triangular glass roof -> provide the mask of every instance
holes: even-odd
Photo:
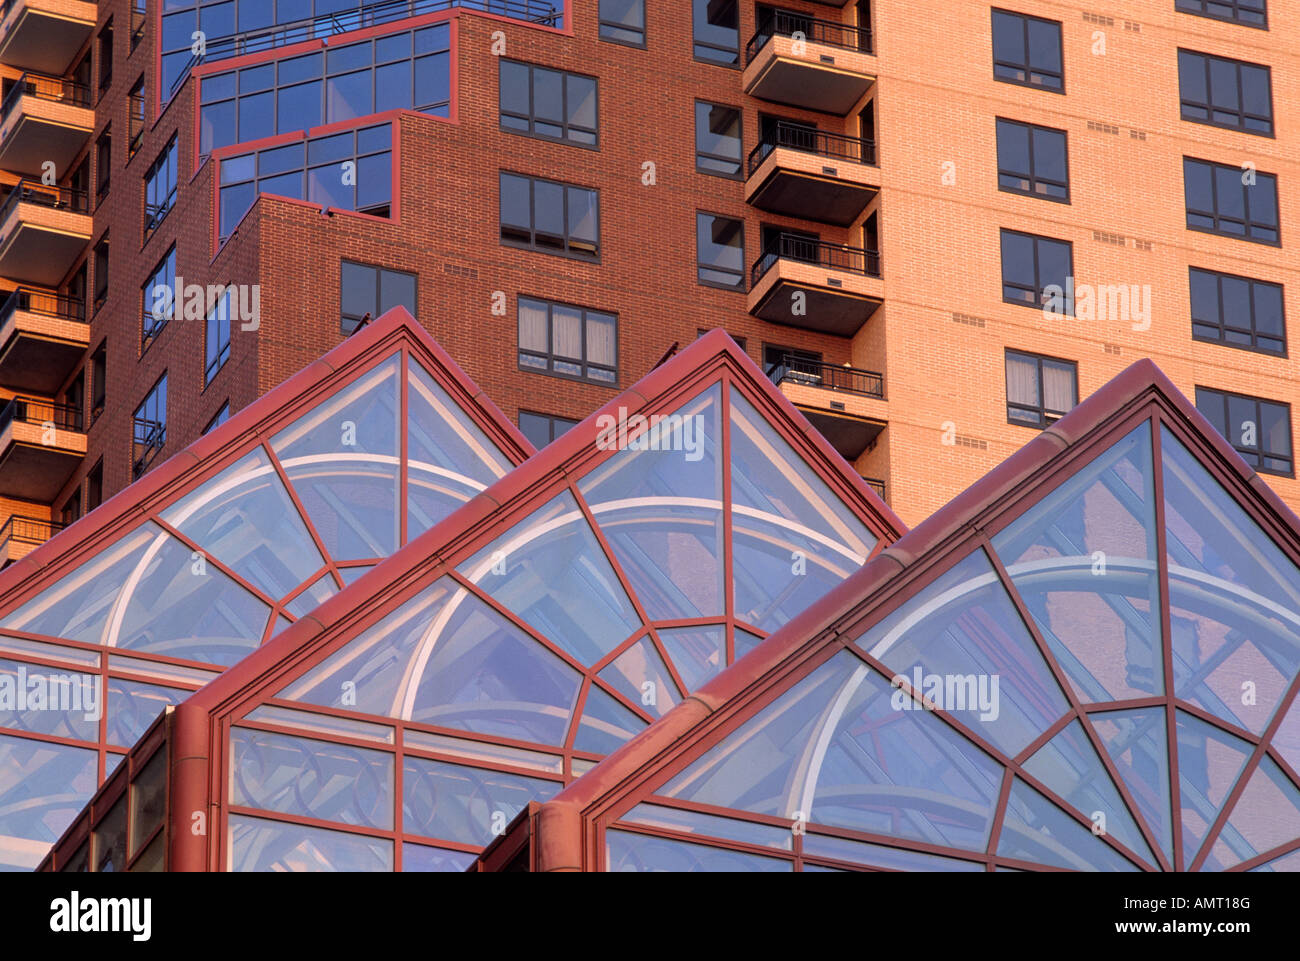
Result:
[[[555,817],[580,818],[557,843],[533,839],[534,850],[589,870],[822,870],[844,868],[944,870],[1279,870],[1300,844],[1300,698],[1300,524],[1148,361],[1137,365],[847,582],[832,601],[819,604],[696,695],[708,710],[684,704],[562,794]],[[764,831],[787,835],[783,844],[759,839]]]
[[[187,718],[219,704],[246,753],[231,749],[270,784],[315,783],[302,770],[324,752],[338,768],[330,792],[382,787],[387,819],[360,821],[356,811],[330,809],[306,789],[293,796],[271,790],[229,798],[242,820],[220,867],[289,867],[312,862],[333,846],[344,863],[371,857],[370,837],[349,837],[349,826],[388,834],[382,864],[402,869],[457,868],[489,842],[528,801],[544,801],[600,758],[616,750],[809,603],[824,596],[901,532],[901,524],[726,335],[717,331],[688,348],[346,591],[313,612],[309,628],[289,628],[181,708]],[[389,414],[381,403],[346,416],[376,433],[368,458],[382,462]],[[412,795],[417,787],[466,799],[456,817]],[[304,497],[309,516],[344,517],[323,499]],[[326,822],[332,834],[306,836],[295,817]],[[388,772],[410,768],[441,771],[438,777],[388,779]],[[292,739],[294,751],[264,746],[259,734]],[[293,461],[322,451],[278,446],[269,446]],[[387,480],[364,486],[367,498],[387,497]],[[458,465],[433,461],[437,478]],[[382,771],[367,751],[384,755]],[[370,382],[387,384],[378,368]]]
[[[24,670],[28,680],[53,672],[72,672],[99,699],[106,721],[59,732],[41,732],[41,712],[0,711],[0,760],[27,754],[21,784],[0,776],[0,868],[31,868],[163,707],[179,701],[346,586],[357,576],[485,489],[532,453],[530,445],[414,321],[399,309],[357,333],[314,365],[221,425],[0,576],[0,665]],[[33,744],[26,736],[54,733],[59,741]]]

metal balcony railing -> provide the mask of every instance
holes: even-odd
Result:
[[[17,515],[12,515],[0,528],[0,556],[7,556],[9,545],[13,543],[35,546],[43,544],[56,534],[65,528],[65,524],[49,520]]]
[[[47,186],[37,181],[23,179],[10,187],[0,207],[0,226],[4,223],[15,205],[22,203],[28,203],[55,209],[60,209],[75,213],[89,213],[87,191],[67,187]]]
[[[4,402],[0,411],[0,431],[7,429],[12,423],[17,422],[40,426],[52,423],[57,430],[80,432],[82,428],[82,411],[76,407],[43,399],[18,395]]]
[[[84,323],[85,313],[85,301],[37,289],[20,287],[11,292],[0,308],[0,328],[17,312],[24,312]]]
[[[473,10],[551,26],[562,26],[563,10],[547,0],[380,0],[370,3],[361,3],[356,8],[322,15],[208,40],[204,57],[193,56],[167,91],[167,98],[174,96],[194,66],[201,62],[225,59],[425,14],[456,8]]]
[[[805,14],[784,10],[772,10],[760,19],[755,35],[749,41],[746,48],[746,64],[750,63],[774,36],[791,37],[799,33],[806,42],[870,54],[874,51],[872,33],[869,28],[813,18]]]
[[[752,176],[771,152],[777,149],[789,149],[832,159],[875,166],[876,162],[876,143],[872,140],[813,129],[801,124],[777,121],[764,135],[748,157],[748,175]]]
[[[23,97],[32,97],[52,102],[66,103],[77,106],[89,107],[91,102],[89,88],[82,84],[63,78],[28,71],[22,74],[14,83],[0,105],[0,117],[7,117]]]
[[[781,233],[767,244],[761,257],[753,266],[751,272],[751,285],[756,285],[772,266],[782,259],[811,264],[830,269],[874,277],[880,277],[880,253],[876,251],[836,244],[787,233]]]
[[[884,398],[883,375],[879,373],[846,366],[838,366],[785,354],[778,363],[770,365],[766,373],[770,380],[778,386],[787,383],[806,385],[879,399]]]

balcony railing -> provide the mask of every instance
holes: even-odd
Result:
[[[781,233],[767,244],[762,256],[753,266],[751,272],[751,285],[755,285],[778,261],[785,259],[840,271],[875,277],[880,277],[880,253],[876,251],[826,242],[793,234]]]
[[[4,223],[14,206],[19,203],[28,203],[75,213],[89,213],[87,191],[65,187],[47,186],[37,181],[22,179],[10,188],[0,208],[0,224]]]
[[[36,426],[42,426],[52,423],[56,429],[68,431],[80,432],[82,428],[82,413],[79,407],[21,395],[4,402],[4,406],[0,409],[0,431],[7,429],[11,423],[18,422]]]
[[[24,73],[16,80],[0,105],[0,117],[6,117],[22,97],[32,97],[52,102],[66,103],[75,106],[90,107],[90,89],[82,84],[66,79],[29,71]]]
[[[768,367],[767,376],[777,387],[784,383],[806,385],[879,399],[884,398],[883,375],[879,373],[846,366],[838,366],[785,354],[779,362]]]
[[[748,161],[748,175],[752,176],[772,151],[778,149],[789,149],[832,159],[875,166],[876,162],[876,146],[874,141],[809,128],[799,124],[777,121],[764,135],[761,141],[751,152]]]
[[[771,10],[760,20],[755,34],[748,43],[746,49],[746,64],[750,63],[774,36],[791,37],[799,33],[806,42],[870,54],[873,50],[871,29],[813,18],[801,13],[783,10]]]
[[[41,545],[65,528],[65,524],[49,520],[24,516],[12,515],[0,528],[0,557],[10,556],[9,545],[13,543],[35,546]]]
[[[20,287],[13,291],[0,307],[0,328],[18,311],[84,323],[85,313],[85,305],[83,300],[36,289]]]
[[[204,57],[193,56],[167,90],[167,99],[173,97],[195,65],[203,61],[214,61],[267,50],[290,44],[454,8],[468,9],[551,26],[562,26],[563,10],[547,0],[380,0],[345,10],[208,40]]]

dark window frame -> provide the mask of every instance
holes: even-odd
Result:
[[[179,177],[178,162],[179,158],[178,141],[178,134],[174,134],[144,175],[145,195],[145,209],[144,236],[146,241],[158,227],[175,205],[177,194]],[[168,187],[165,197],[159,202],[156,196],[157,178],[161,175],[168,178],[162,182]]]
[[[133,480],[143,476],[156,458],[159,452],[165,448],[168,416],[168,405],[167,388],[168,372],[164,370],[136,407],[132,417],[133,431],[132,464]],[[158,408],[159,417],[155,419],[142,415],[151,404]],[[161,389],[163,395],[160,402],[158,396]],[[143,446],[143,452],[138,451]]]
[[[744,218],[703,210],[696,210],[696,277],[699,285],[722,290],[737,292],[748,292],[748,274],[745,250],[745,225]],[[740,225],[740,251],[741,265],[736,274],[739,283],[730,285],[719,282],[707,280],[702,276],[701,271],[706,270],[729,275],[734,272],[729,269],[706,264],[701,258],[699,243],[699,224],[702,217],[719,219]]]
[[[520,409],[518,418],[520,431],[527,437],[527,431],[523,424],[524,416],[545,420],[547,424],[550,438],[546,444],[550,444],[569,429],[577,425],[580,421],[557,415],[547,414],[535,411]],[[566,425],[566,430],[556,433],[555,429],[556,425],[561,423]],[[543,445],[538,450],[548,445]],[[532,439],[528,438],[532,444]]]
[[[127,162],[133,159],[143,144],[145,130],[148,125],[148,115],[145,97],[145,76],[142,74],[133,85],[127,95],[128,129]]]
[[[517,344],[517,368],[522,372],[542,374],[568,380],[616,388],[619,382],[619,315],[615,312],[521,294],[516,296]],[[581,358],[576,358],[556,354],[554,312],[556,307],[579,311],[581,316]],[[591,362],[589,354],[587,319],[589,313],[613,319],[614,341],[614,366]],[[547,349],[544,353],[522,346],[522,311],[525,302],[546,306]],[[556,369],[556,361],[582,366],[583,374],[573,374]],[[545,362],[546,367],[524,364],[525,356]],[[609,372],[609,380],[591,376],[592,369]]]
[[[1263,17],[1262,22],[1257,23],[1242,19],[1238,16],[1219,16],[1210,11],[1212,7],[1221,7],[1230,6],[1234,12],[1239,12],[1242,6],[1239,0],[1175,0],[1175,8],[1177,12],[1240,25],[1256,29],[1269,30],[1266,0],[1261,0],[1263,7],[1261,12]],[[1196,4],[1199,9],[1191,9],[1190,4]]]
[[[94,262],[93,276],[94,286],[92,294],[93,300],[92,317],[101,308],[108,298],[111,259],[111,246],[110,229],[106,229],[91,249]]]
[[[1043,295],[1046,286],[1043,281],[1040,252],[1040,244],[1044,242],[1064,245],[1069,251],[1069,269],[1063,282],[1073,276],[1073,242],[1008,228],[1001,228],[999,234],[1000,271],[1002,288],[1002,299],[1004,303],[1028,307],[1041,311],[1045,303]],[[1007,295],[1007,287],[1026,290],[1030,289],[1019,283],[1008,283],[1005,260],[1002,256],[1002,238],[1008,234],[1029,238],[1034,242],[1034,259],[1033,268],[1035,288],[1035,300],[1031,302],[1023,298],[1015,298]]]
[[[210,420],[201,432],[201,436],[205,435],[228,420],[230,416],[230,401],[228,398]]]
[[[1004,348],[1004,377],[1006,381],[1007,424],[1039,430],[1044,430],[1065,416],[1079,404],[1078,362],[1063,358],[1010,348]],[[1070,410],[1063,411],[1047,410],[1046,403],[1043,370],[1044,361],[1071,369],[1073,382],[1073,401]],[[1038,394],[1037,406],[1033,407],[1011,400],[1011,386],[1009,381],[1010,363],[1012,356],[1036,361],[1038,366],[1037,387]],[[1013,409],[1038,415],[1036,424],[1016,419],[1010,415]]]
[[[1286,326],[1285,285],[1236,274],[1189,266],[1189,297],[1191,309],[1192,335],[1195,340],[1282,358],[1288,357]],[[1259,344],[1260,334],[1256,328],[1255,289],[1260,286],[1277,288],[1282,309],[1282,328],[1280,337],[1264,334],[1268,340],[1281,340],[1281,348],[1276,350]],[[1249,284],[1250,298],[1250,310],[1249,327],[1230,324],[1227,319],[1223,291],[1224,278]],[[1218,321],[1196,318],[1195,286],[1191,279],[1197,272],[1216,279]],[[1250,337],[1251,344],[1235,343],[1227,339],[1229,331]],[[1211,336],[1197,332],[1197,326],[1206,328],[1213,327],[1219,331],[1219,336]]]
[[[632,0],[640,8],[642,25],[639,30],[629,27],[622,23],[607,19],[604,15],[605,0],[599,0],[598,9],[598,36],[601,41],[608,42],[641,49],[647,49],[646,0]],[[614,31],[631,34],[640,33],[640,43],[609,34]]]
[[[1254,404],[1257,445],[1253,448],[1246,448],[1234,438],[1220,432],[1222,437],[1247,463],[1257,473],[1295,478],[1294,428],[1291,416],[1291,406],[1288,402],[1195,385],[1195,405],[1200,413],[1214,424],[1216,432],[1219,432],[1218,424],[1202,408],[1202,402],[1211,400],[1211,395],[1222,402],[1224,427],[1228,426],[1229,400],[1234,399]],[[1264,438],[1262,410],[1261,404],[1267,404],[1285,410],[1290,453],[1283,455],[1260,446]],[[1289,462],[1290,468],[1284,471],[1265,466],[1264,460],[1271,459]],[[1258,458],[1258,465],[1251,463],[1251,457]]]
[[[602,221],[600,197],[600,189],[538,176],[524,174],[511,170],[499,170],[498,209],[499,239],[502,246],[531,251],[597,264],[601,263],[601,243]],[[562,188],[564,200],[563,207],[564,220],[563,235],[559,238],[563,247],[552,247],[538,244],[536,189],[538,182]],[[507,237],[507,229],[522,231],[524,226],[517,224],[506,225],[505,210],[502,205],[505,192],[503,188],[506,176],[528,181],[529,190],[529,210],[528,241]],[[570,190],[582,191],[594,195],[595,225],[594,251],[589,253],[575,247],[575,239],[583,243],[582,238],[574,238],[570,222],[569,195]]]
[[[89,421],[92,425],[105,410],[107,394],[107,339],[101,341],[91,356],[88,368],[90,372],[89,396],[90,416]]]
[[[227,284],[205,313],[205,331],[204,335],[205,357],[204,390],[211,384],[215,376],[223,369],[231,354],[232,338],[232,298],[235,294],[235,289]],[[217,342],[217,350],[213,349],[214,322],[216,326]],[[224,329],[220,308],[225,303]]]
[[[600,109],[599,104],[599,79],[594,76],[544,65],[500,57],[498,61],[498,91],[499,129],[507,133],[594,150],[599,150]],[[552,136],[536,129],[538,122],[537,112],[535,74],[538,69],[560,75],[562,123],[558,124],[564,132],[559,136]],[[571,123],[569,107],[569,78],[576,78],[593,83],[595,106],[595,125],[589,128]],[[528,72],[527,86],[529,106],[527,115],[507,110],[501,102],[502,95],[506,89],[503,75],[507,65],[525,68]],[[505,118],[513,118],[527,124],[527,129],[509,126]],[[569,136],[571,131],[590,135],[591,142]]]
[[[708,0],[691,0],[692,12],[692,49],[693,59],[698,62],[737,70],[741,70],[740,41],[740,9],[738,0],[730,0],[731,7],[735,9],[737,24],[735,29],[736,39],[736,47],[723,46],[710,41],[701,41],[698,36],[697,7],[699,3],[704,2],[707,14]],[[701,48],[707,51],[718,51],[725,54],[734,54],[734,60],[725,60],[717,57],[701,56]],[[706,25],[722,29],[731,29],[710,23]]]
[[[1177,51],[1180,94],[1180,118],[1186,121],[1223,129],[1235,130],[1253,136],[1275,138],[1275,127],[1271,77],[1271,69],[1269,65],[1240,60],[1179,47]],[[1246,111],[1243,78],[1243,67],[1264,71],[1268,89],[1268,115],[1251,114]],[[1213,106],[1214,94],[1212,79],[1214,74],[1212,66],[1215,62],[1235,68],[1237,107],[1236,111],[1226,111]],[[1202,70],[1207,102],[1201,103],[1184,98],[1182,93],[1184,57],[1199,58],[1200,62],[1197,66]],[[1215,113],[1235,112],[1237,122],[1221,122],[1215,119]],[[1268,123],[1266,130],[1253,129],[1246,125],[1249,118]],[[1188,107],[1205,111],[1206,116],[1202,118],[1188,115]]]
[[[1071,201],[1069,177],[1069,154],[1068,131],[997,116],[995,120],[995,151],[1001,155],[1001,125],[1021,127],[1028,131],[1028,178],[1022,177],[1018,172],[1003,170],[999,156],[998,165],[999,191],[1012,193],[1069,205]],[[1035,132],[1041,132],[1060,136],[1065,160],[1066,181],[1062,182],[1039,176],[1036,169],[1034,139]],[[1054,196],[1036,189],[1039,184],[1060,187],[1064,192],[1063,196]],[[1008,186],[1002,182],[1004,177],[1029,181],[1028,189]]]
[[[1267,222],[1251,220],[1249,185],[1239,182],[1243,168],[1206,160],[1184,156],[1184,175],[1185,205],[1187,198],[1189,164],[1198,164],[1209,168],[1213,208],[1206,210],[1186,206],[1187,229],[1254,243],[1277,247],[1281,247],[1281,229],[1280,222],[1281,202],[1277,175],[1256,170],[1252,171],[1257,179],[1266,178],[1272,181],[1276,203],[1274,211],[1277,219],[1271,227]],[[1240,184],[1243,195],[1244,218],[1240,220],[1219,214],[1218,181],[1217,173],[1221,170],[1231,171]],[[1273,240],[1249,236],[1253,227],[1274,231],[1277,236]],[[1222,229],[1219,225],[1224,220],[1242,223],[1243,232],[1236,233]],[[1191,223],[1193,216],[1206,217],[1214,222],[1214,227]]]
[[[698,173],[730,180],[744,180],[744,157],[743,112],[739,107],[696,98],[694,102],[694,130],[695,168]],[[701,108],[720,109],[734,113],[737,131],[737,154],[733,157],[710,153],[701,149],[700,134]],[[734,164],[735,170],[731,173],[709,168],[701,163],[701,159],[726,164]]]
[[[349,336],[356,331],[365,315],[352,318],[343,311],[344,295],[343,288],[346,267],[359,268],[372,271],[375,297],[373,309],[369,311],[371,323],[381,315],[383,300],[383,284],[384,274],[400,275],[411,279],[415,300],[409,310],[413,318],[418,318],[419,290],[419,272],[408,271],[341,257],[340,266],[340,332],[345,336]],[[349,321],[353,321],[353,326],[348,326]]]
[[[141,287],[142,297],[141,326],[141,351],[142,355],[156,341],[162,332],[176,316],[179,297],[176,290],[177,264],[177,245],[174,241],[166,252],[147,276]],[[153,316],[155,298],[151,292],[159,286],[159,278],[164,275],[170,262],[170,311],[166,317],[159,319]]]
[[[1023,38],[1025,53],[1025,63],[1019,63],[999,58],[996,46],[996,31],[991,27],[991,40],[994,77],[996,81],[1008,83],[1059,94],[1065,94],[1063,22],[1007,9],[994,7],[991,12],[991,26],[999,15],[1017,18],[1023,22]],[[1030,50],[1029,35],[1030,21],[1051,25],[1056,28],[1060,54],[1061,69],[1059,75],[1051,70],[1039,69],[1035,70]],[[1036,82],[1032,78],[1035,74],[1059,79],[1058,87]],[[999,67],[1016,70],[1025,74],[1025,80],[998,74]]]

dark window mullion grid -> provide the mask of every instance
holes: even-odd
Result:
[[[603,311],[597,311],[571,305],[538,300],[534,298],[526,298],[536,304],[546,304],[547,346],[545,353],[523,347],[519,347],[520,354],[546,363],[545,373],[607,386],[617,383],[617,368],[591,362],[588,340],[588,314],[593,313],[615,317],[614,340],[615,359],[617,356],[617,316]],[[580,357],[571,357],[558,354],[555,339],[554,310],[558,306],[580,311]],[[556,361],[581,367],[581,373],[576,375],[556,369]],[[592,376],[591,370],[606,371],[611,375],[608,379]],[[538,372],[538,367],[524,366],[525,371]]]
[[[1068,177],[1068,145],[1064,131],[1006,119],[998,118],[996,123],[1024,128],[1027,134],[1027,178],[1029,182],[1027,189],[1003,186],[999,181],[999,189],[1038,198],[1054,200],[1060,202],[1069,202],[1069,184],[1039,175],[1037,169],[1037,154],[1034,144],[1034,132],[1041,131],[1061,136],[1066,160]],[[1036,189],[1039,184],[1058,187],[1063,191],[1063,196],[1054,196]],[[1026,179],[1017,171],[1009,171],[999,168],[999,177],[1006,176],[1018,179]]]
[[[1007,10],[1000,10],[995,8],[993,13],[1017,17],[1021,22],[1024,56],[1024,63],[998,59],[996,51],[996,42],[994,53],[995,79],[1006,82],[1057,92],[1064,92],[1063,75],[1063,61],[1064,47],[1059,30],[1060,23]],[[1058,39],[1061,43],[1062,69],[1060,73],[1046,69],[1035,69],[1030,41],[1030,24],[1035,21],[1052,24],[1058,28]],[[1010,77],[998,76],[996,71],[998,66],[1025,74],[1023,79],[1018,80]],[[1057,81],[1055,86],[1034,81],[1035,75],[1052,78]]]
[[[1178,52],[1197,58],[1202,69],[1204,88],[1206,92],[1206,102],[1202,103],[1181,98],[1179,105],[1205,111],[1205,118],[1190,117],[1182,110],[1182,118],[1189,121],[1229,129],[1239,130],[1245,133],[1263,136],[1271,136],[1273,132],[1273,119],[1271,115],[1262,115],[1248,112],[1245,101],[1243,68],[1263,66],[1188,50]],[[1214,104],[1216,91],[1212,82],[1212,67],[1215,61],[1230,64],[1234,70],[1236,101],[1236,123],[1226,123],[1215,119],[1216,112],[1224,112]],[[1252,129],[1245,124],[1248,119],[1267,124],[1267,131]],[[1271,103],[1271,86],[1270,82],[1270,107]]]
[[[1268,29],[1266,4],[1262,3],[1258,7],[1251,5],[1245,5],[1236,0],[1177,0],[1176,9],[1180,12],[1264,30]],[[1231,12],[1230,16],[1221,16],[1213,12],[1216,8],[1226,8],[1230,8]],[[1241,16],[1244,9],[1250,14],[1257,14],[1261,19],[1257,20]]]
[[[1242,193],[1243,218],[1231,217],[1221,213],[1218,192],[1218,172],[1225,169],[1232,170],[1238,178],[1245,171],[1239,168],[1207,161],[1185,158],[1184,175],[1186,182],[1186,164],[1192,163],[1209,169],[1211,209],[1205,210],[1188,206],[1187,214],[1209,219],[1213,224],[1209,227],[1188,225],[1190,229],[1197,229],[1251,242],[1264,243],[1276,246],[1280,244],[1280,197],[1274,209],[1278,221],[1274,226],[1261,220],[1257,222],[1252,217],[1250,186],[1239,182]],[[1260,178],[1266,178],[1274,184],[1274,193],[1277,197],[1276,175],[1254,171],[1257,186]],[[1269,239],[1252,236],[1255,227],[1273,232],[1277,237]],[[1223,229],[1224,222],[1240,225],[1240,232],[1234,232]]]
[[[1007,397],[1008,423],[1018,426],[1036,426],[1044,429],[1067,414],[1069,410],[1063,411],[1049,410],[1046,405],[1046,383],[1044,375],[1044,362],[1048,361],[1072,368],[1073,398],[1071,409],[1078,404],[1078,382],[1077,365],[1064,361],[1016,351],[1008,351],[1004,363],[1013,357],[1024,360],[1032,359],[1037,364],[1037,390],[1036,407],[1011,400],[1010,396]],[[1012,410],[1033,414],[1036,419],[1034,423],[1009,416]]]
[[[1288,431],[1287,436],[1288,447],[1292,448],[1290,406],[1286,404],[1219,390],[1197,387],[1196,392],[1196,406],[1204,413],[1209,401],[1215,402],[1221,415],[1215,422],[1216,430],[1222,424],[1222,436],[1256,472],[1267,473],[1282,476],[1294,476],[1294,456],[1292,452],[1274,451],[1264,446],[1265,434],[1263,423],[1263,407],[1266,403],[1285,412]],[[1252,405],[1256,442],[1253,447],[1244,445],[1239,424],[1230,423],[1231,401],[1235,399]],[[1285,469],[1270,467],[1267,463],[1270,459],[1285,464]]]
[[[1203,313],[1198,313],[1194,285],[1192,289],[1192,322],[1194,339],[1221,344],[1233,348],[1251,350],[1282,356],[1286,356],[1285,312],[1281,316],[1282,326],[1278,333],[1263,333],[1259,332],[1256,303],[1258,293],[1261,288],[1278,288],[1278,303],[1284,307],[1282,286],[1274,283],[1192,267],[1189,271],[1193,277],[1198,273],[1215,279],[1215,319],[1207,319]],[[1248,325],[1244,326],[1230,317],[1227,302],[1224,296],[1224,280],[1238,281],[1245,284],[1249,303]],[[1230,332],[1250,341],[1246,343],[1229,339]],[[1215,332],[1206,333],[1207,327]]]

